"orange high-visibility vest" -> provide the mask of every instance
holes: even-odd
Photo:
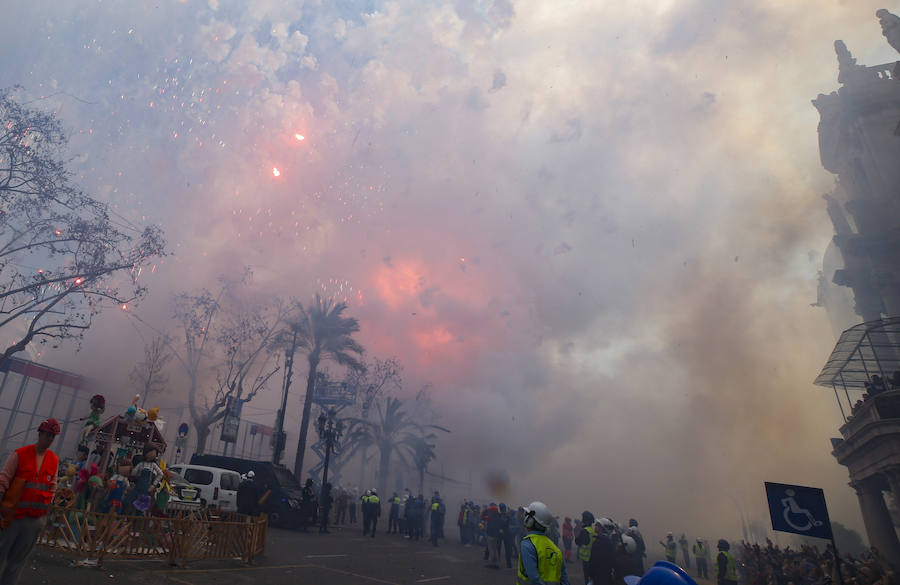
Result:
[[[18,502],[15,508],[15,518],[44,516],[49,510],[53,499],[52,483],[57,474],[59,461],[58,456],[48,449],[45,453],[40,470],[37,469],[37,455],[35,445],[30,445],[17,449],[18,463],[15,478],[20,478],[25,482]]]

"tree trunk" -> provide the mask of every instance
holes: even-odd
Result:
[[[364,446],[362,450],[361,457],[360,470],[359,487],[363,486],[365,483],[365,474],[366,460],[368,447]]]
[[[197,447],[195,452],[198,454],[204,454],[205,452],[207,442],[211,432],[210,428],[207,426],[194,425],[197,427]]]
[[[425,468],[423,467],[419,467],[418,471],[419,477],[419,489],[418,493],[420,494],[424,494],[424,480]]]
[[[381,497],[386,497],[387,491],[386,492],[389,473],[390,473],[391,445],[390,445],[380,447],[380,461],[378,485],[379,494],[384,495]]]
[[[318,355],[310,354],[308,359],[309,365],[306,393],[302,415],[300,432],[298,440],[298,446],[295,460],[294,473],[298,480],[302,483],[303,479],[302,474],[307,435],[309,427],[311,408],[313,400],[318,359]]]

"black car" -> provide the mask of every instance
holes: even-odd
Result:
[[[271,489],[269,497],[260,507],[261,512],[267,514],[272,525],[286,527],[299,527],[301,523],[301,486],[293,473],[283,466],[274,464],[269,461],[260,461],[217,455],[202,454],[194,454],[191,459],[190,464],[230,469],[243,475],[252,470],[261,495]]]

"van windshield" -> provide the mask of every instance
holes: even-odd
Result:
[[[301,488],[295,477],[286,469],[278,467],[273,467],[274,473],[281,487],[288,488]]]

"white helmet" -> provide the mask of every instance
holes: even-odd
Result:
[[[637,545],[635,540],[631,536],[625,535],[621,537],[622,543],[626,552],[630,554],[635,553],[637,549]]]
[[[628,536],[633,537],[634,537],[639,534],[639,529],[635,526],[629,526],[625,532]]]
[[[254,471],[251,470],[246,473],[246,477],[249,479],[251,479],[255,477],[255,475]]]
[[[614,529],[615,525],[611,519],[605,517],[602,517],[595,522],[600,525],[603,529],[608,531]]]
[[[545,530],[549,528],[553,520],[553,517],[546,505],[536,500],[524,508],[525,516],[525,525],[527,529],[532,527],[528,525],[529,519],[530,519],[541,528]]]

